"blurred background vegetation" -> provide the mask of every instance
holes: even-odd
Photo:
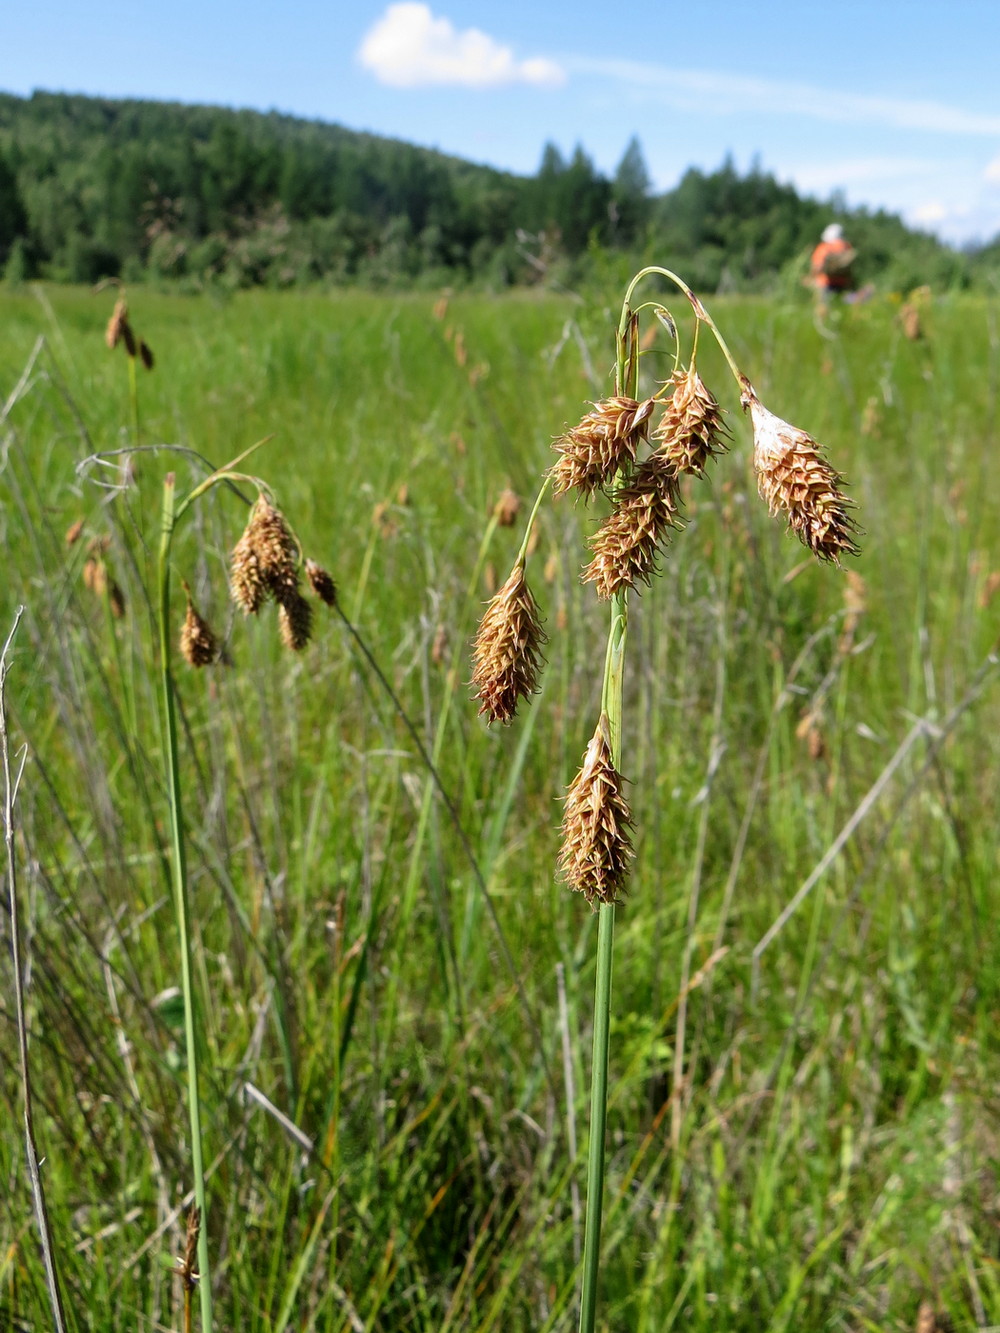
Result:
[[[91,283],[103,277],[166,280],[196,290],[217,283],[231,288],[356,283],[369,287],[469,285],[490,291],[523,284],[577,285],[598,267],[620,262],[623,275],[651,256],[668,254],[701,291],[772,292],[798,286],[823,225],[841,220],[858,252],[857,280],[900,292],[927,283],[937,290],[1000,285],[1000,238],[975,250],[955,251],[929,234],[912,231],[894,214],[847,208],[843,199],[807,199],[756,166],[742,176],[729,160],[709,174],[691,168],[674,190],[654,195],[639,141],[632,139],[611,179],[599,172],[581,145],[568,160],[549,143],[534,177],[520,177],[389,139],[273,113],[35,92],[29,99],[0,94],[0,272],[13,281],[34,278]]]

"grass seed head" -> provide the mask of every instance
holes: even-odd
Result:
[[[105,342],[110,350],[114,350],[120,342],[124,342],[129,355],[134,357],[136,350],[135,339],[128,318],[127,304],[124,297],[120,297],[116,302],[111,316],[105,329]]]
[[[155,359],[151,349],[144,339],[140,338],[138,342],[138,355],[145,369],[150,372],[154,367]]]
[[[582,768],[569,788],[565,799],[559,869],[563,878],[573,889],[583,893],[590,903],[616,903],[626,886],[630,863],[634,855],[630,834],[632,822],[628,805],[623,794],[623,779],[613,765],[607,716],[603,715],[587,748]]]
[[[279,600],[279,630],[282,641],[287,648],[297,652],[303,650],[310,641],[312,628],[312,607],[296,587],[286,589]]]
[[[311,559],[306,559],[305,564],[306,576],[312,590],[317,597],[328,606],[335,607],[337,600],[337,590],[334,580],[327,570]]]
[[[677,472],[702,476],[709,459],[727,451],[722,410],[692,366],[690,370],[678,370],[673,377],[674,389],[653,435],[657,453],[671,462]]]
[[[493,513],[499,527],[513,527],[521,508],[521,501],[514,491],[508,487],[502,492],[493,509]]]
[[[543,660],[541,650],[545,640],[537,605],[525,579],[523,562],[518,561],[504,584],[490,601],[484,614],[473,647],[473,675],[474,697],[480,701],[479,713],[492,722],[509,723],[515,715],[519,701],[536,693]]]
[[[197,610],[188,592],[186,613],[180,636],[180,653],[192,667],[201,668],[215,662],[219,652],[219,643],[212,629]]]
[[[658,553],[668,542],[672,529],[680,526],[678,519],[678,482],[675,467],[665,456],[655,453],[637,466],[630,482],[617,492],[614,511],[590,541],[595,556],[583,573],[583,581],[595,583],[599,598],[606,599],[623,589],[635,587],[640,582],[648,585],[655,573]]]
[[[279,598],[290,588],[297,588],[298,578],[296,567],[298,552],[295,541],[283,516],[264,496],[259,495],[247,525],[231,556],[230,573],[230,586],[233,599],[246,614],[256,614],[269,594]]]
[[[620,468],[635,462],[638,444],[648,438],[648,421],[655,407],[652,398],[640,403],[629,397],[613,397],[594,404],[594,411],[585,415],[581,422],[557,440],[553,447],[561,455],[552,469],[554,494],[559,495],[570,489],[577,489],[587,496],[610,483]]]
[[[761,404],[749,382],[744,381],[741,402],[750,411],[754,437],[754,464],[759,492],[773,515],[784,515],[790,528],[804,545],[820,558],[839,565],[841,555],[859,555],[859,549],[852,536],[859,530],[849,510],[854,506],[840,489],[841,477],[823,457],[818,443],[805,432],[776,416]]]

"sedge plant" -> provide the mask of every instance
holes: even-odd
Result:
[[[183,496],[178,498],[175,473],[165,477],[158,565],[158,625],[166,772],[171,834],[171,868],[180,953],[191,1155],[195,1209],[189,1230],[184,1283],[186,1315],[189,1319],[191,1293],[196,1284],[199,1293],[202,1333],[211,1333],[213,1326],[212,1294],[199,1075],[204,1039],[192,968],[192,927],[180,764],[171,598],[174,537],[179,525],[197,501],[218,484],[253,486],[257,492],[245,530],[233,549],[230,566],[230,591],[233,600],[246,615],[257,615],[268,602],[276,602],[279,636],[287,648],[298,653],[311,641],[313,609],[303,592],[302,579],[321,602],[336,605],[336,587],[329,573],[314,561],[304,558],[298,538],[280,510],[275,507],[270,490],[262,480],[237,469],[264,441],[260,441],[226,466],[213,472]],[[187,606],[176,645],[181,657],[191,668],[204,669],[220,660],[220,640],[195,605],[189,586],[183,583]],[[196,1249],[198,1263],[193,1267],[190,1253]]]
[[[473,646],[473,682],[481,713],[491,722],[510,723],[519,705],[537,691],[545,641],[540,612],[526,577],[532,529],[544,496],[572,493],[588,502],[603,495],[612,509],[590,540],[592,557],[581,574],[611,610],[599,715],[581,767],[565,795],[558,869],[562,881],[582,894],[598,915],[586,1220],[580,1301],[580,1333],[593,1333],[596,1322],[604,1178],[615,910],[627,888],[633,852],[633,821],[622,778],[623,709],[629,593],[640,591],[659,571],[660,557],[682,526],[680,485],[684,476],[704,477],[708,461],[727,451],[727,433],[721,408],[697,371],[698,337],[704,327],[716,340],[736,382],[742,408],[750,415],[753,432],[753,465],[760,494],[772,514],[784,518],[790,531],[819,559],[839,566],[841,557],[858,554],[852,504],[842,489],[842,480],[811,435],[771,413],[762,403],[703,304],[680,276],[653,265],[636,274],[626,289],[617,330],[614,391],[554,442],[557,459],[543,480],[510,576],[488,604]],[[640,399],[641,317],[654,318],[671,334],[675,347],[673,374],[651,394]],[[656,276],[678,287],[694,312],[694,337],[686,362],[676,320],[660,302],[634,303],[639,284]]]

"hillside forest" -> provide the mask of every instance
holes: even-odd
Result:
[[[886,212],[847,208],[842,199],[806,199],[757,165],[742,175],[729,160],[710,173],[691,167],[672,191],[654,195],[639,140],[633,137],[611,177],[602,174],[579,144],[568,158],[553,143],[545,146],[536,175],[524,178],[387,138],[279,114],[38,92],[27,98],[0,93],[0,271],[11,282],[34,278],[90,284],[104,277],[173,282],[188,288],[355,284],[373,287],[467,286],[496,290],[519,284],[580,284],[590,273],[667,255],[702,291],[771,291],[800,284],[818,234],[833,218],[842,222],[858,252],[858,279],[885,289],[995,287],[1000,283],[1000,241],[961,253]]]

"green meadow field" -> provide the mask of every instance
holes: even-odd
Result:
[[[452,1333],[576,1328],[585,1195],[597,917],[556,875],[561,802],[599,717],[608,611],[579,577],[603,503],[545,502],[527,569],[549,636],[541,691],[509,727],[487,727],[471,701],[469,647],[485,602],[508,574],[554,438],[610,390],[621,290],[574,296],[242,292],[227,299],[130,290],[130,314],[157,363],[137,370],[134,411],[126,356],[102,338],[115,294],[43,286],[0,290],[0,513],[6,568],[0,588],[0,642],[23,606],[5,677],[12,772],[25,746],[13,837],[34,1127],[67,1327],[77,1330],[184,1328],[183,1256],[192,1177],[156,619],[156,561],[164,477],[173,471],[180,494],[266,436],[244,469],[264,478],[309,555],[337,580],[338,609],[316,603],[313,642],[299,654],[282,647],[272,605],[248,620],[229,601],[228,566],[254,488],[214,486],[186,514],[173,547],[173,636],[186,614],[182,579],[224,645],[222,661],[199,672],[176,660],[194,983],[204,1026],[201,1090],[216,1328]],[[707,306],[766,405],[820,439],[856,499],[862,555],[840,569],[818,563],[765,511],[750,467],[750,431],[722,356],[702,332],[697,365],[729,416],[731,451],[685,487],[686,517],[651,588],[631,597],[623,746],[636,853],[629,894],[617,912],[599,1328],[608,1332],[897,1333],[959,1330],[1000,1326],[1000,317],[995,299],[955,295],[920,304],[917,330],[888,295],[818,325],[806,299],[709,298]],[[0,918],[0,1326],[23,1331],[53,1327],[25,1154],[7,872]],[[645,391],[670,376],[673,350],[662,328],[642,359]],[[684,303],[650,281],[643,293],[671,304],[688,354],[692,324]],[[513,527],[496,510],[507,489],[521,500]]]

